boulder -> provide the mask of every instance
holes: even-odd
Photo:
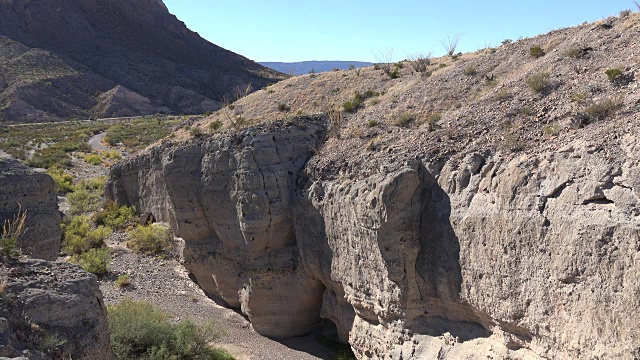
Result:
[[[10,358],[23,356],[29,359],[64,359],[109,360],[113,358],[111,353],[106,308],[95,276],[84,271],[78,266],[65,263],[31,259],[5,263],[0,266],[0,280],[4,289],[0,303],[0,357],[5,356]]]
[[[26,231],[17,244],[24,254],[32,257],[47,260],[55,260],[59,253],[61,238],[60,224],[61,216],[58,210],[57,197],[55,192],[53,179],[49,175],[35,171],[14,160],[0,158],[0,224],[13,220],[20,210],[25,211],[27,215],[25,225]]]

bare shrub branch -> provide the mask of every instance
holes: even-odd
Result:
[[[376,68],[383,69],[384,73],[388,75],[392,72],[393,57],[394,51],[392,47],[388,49],[383,51],[379,51],[373,54],[373,55],[376,60],[376,65],[375,63]]]
[[[433,52],[431,51],[425,54],[421,53],[412,54],[414,55],[408,55],[408,59],[411,65],[414,70],[419,73],[423,73],[427,71],[428,67],[431,63],[432,56]]]
[[[452,36],[447,35],[444,39],[440,40],[440,42],[448,55],[453,56],[458,45],[461,37],[463,35],[459,34],[456,34]]]

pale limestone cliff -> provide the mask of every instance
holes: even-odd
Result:
[[[312,154],[312,149],[323,141],[325,131],[323,125],[312,125],[314,119],[306,119],[278,128],[253,129],[209,141],[199,141],[185,146],[161,148],[130,162],[117,166],[113,171],[113,177],[106,190],[107,195],[121,202],[128,202],[151,213],[158,219],[169,223],[177,236],[184,240],[185,265],[204,290],[221,298],[233,307],[240,308],[250,318],[255,329],[265,335],[279,337],[300,335],[309,331],[320,319],[320,309],[323,286],[319,279],[312,278],[301,263],[294,230],[291,197],[294,191],[296,177]]]
[[[219,135],[178,145],[165,144],[115,167],[106,194],[121,203],[130,203],[170,224],[176,235],[185,240],[184,263],[204,289],[247,314],[258,332],[271,336],[291,336],[306,332],[321,317],[332,320],[342,340],[350,343],[358,358],[419,359],[454,359],[490,356],[497,359],[578,358],[630,359],[640,355],[638,296],[640,292],[640,242],[636,192],[640,153],[633,132],[603,145],[601,139],[577,139],[561,148],[519,155],[497,151],[464,151],[449,157],[432,157],[425,153],[395,155],[322,153],[333,148],[327,145],[314,157],[325,134],[319,118],[251,128],[236,135]]]

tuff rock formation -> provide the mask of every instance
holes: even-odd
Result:
[[[184,264],[205,291],[219,297],[232,307],[239,308],[251,318],[254,328],[262,334],[278,337],[300,335],[307,332],[319,321],[323,286],[319,279],[311,277],[302,264],[294,230],[291,195],[294,191],[296,177],[311,156],[313,148],[323,141],[325,130],[321,124],[314,124],[314,119],[304,119],[297,123],[279,127],[273,126],[248,130],[224,138],[199,142],[175,148],[156,148],[149,154],[118,166],[113,170],[112,181],[106,188],[106,194],[120,203],[129,203],[151,214],[160,221],[169,222],[175,234],[184,240]]]
[[[3,291],[0,297],[0,359],[33,359],[37,360],[54,359],[69,359],[112,360],[106,310],[96,277],[82,270],[79,266],[58,262],[50,262],[39,260],[23,260],[0,264],[0,283]]]
[[[61,238],[60,224],[61,220],[53,180],[49,175],[37,172],[21,164],[16,160],[0,158],[0,224],[13,220],[20,209],[26,211],[27,215],[25,224],[26,230],[23,236],[17,244],[24,254],[32,257],[47,260],[55,260],[59,253]]]
[[[426,153],[402,157],[353,153],[351,157],[329,152],[336,139],[320,146],[326,135],[323,119],[313,118],[277,125],[272,124],[180,144],[166,143],[113,168],[106,194],[120,203],[132,204],[169,223],[177,236],[185,240],[184,263],[205,290],[246,313],[258,333],[279,337],[304,334],[322,317],[333,321],[341,339],[350,344],[359,358],[420,359],[457,359],[473,356],[520,359],[632,358],[640,356],[639,312],[640,267],[637,179],[640,149],[630,135],[603,147],[600,141],[579,139],[561,148],[520,157],[498,151],[469,151],[446,157],[431,157]]]

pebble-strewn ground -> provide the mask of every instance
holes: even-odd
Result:
[[[115,304],[125,299],[142,300],[150,302],[175,316],[178,319],[188,319],[202,323],[215,318],[226,334],[219,339],[217,346],[224,348],[238,359],[289,359],[293,360],[316,359],[332,359],[332,353],[319,343],[313,335],[285,340],[280,342],[263,337],[252,330],[249,321],[233,310],[222,307],[207,297],[201,289],[189,279],[187,272],[176,260],[155,258],[132,253],[123,246],[125,234],[119,233],[113,235],[109,244],[114,250],[111,271],[108,277],[100,280],[100,288],[107,304]],[[114,280],[121,274],[127,274],[133,282],[131,286],[119,289],[113,285]]]

